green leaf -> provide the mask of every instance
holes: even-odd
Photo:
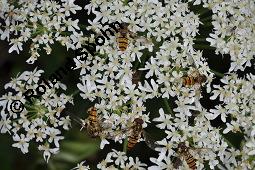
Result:
[[[75,162],[80,161],[90,156],[95,154],[99,149],[99,145],[98,141],[91,143],[93,142],[78,142],[66,141],[61,144],[62,146],[61,150],[60,148],[60,153],[55,156],[54,159],[61,161],[72,162],[72,163]]]

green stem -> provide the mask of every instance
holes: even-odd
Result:
[[[166,109],[168,113],[170,113],[173,117],[174,113],[167,99],[168,98],[163,98],[163,101]]]
[[[79,24],[77,25],[81,28],[84,28],[85,29],[88,25]]]
[[[206,42],[207,42],[206,39],[207,38],[196,38],[195,41]]]
[[[208,16],[208,17],[203,18],[202,17],[201,22],[205,23],[204,22],[212,19],[212,16]]]
[[[130,0],[123,0],[123,5],[128,5],[128,1]]]
[[[81,90],[77,90],[75,91],[70,95],[74,96],[77,95],[80,91]]]
[[[223,76],[224,78],[224,74],[219,72],[212,69],[209,70],[217,76],[222,78]]]
[[[205,22],[207,23],[203,23],[202,26],[203,27],[212,27],[213,26],[211,22]]]
[[[204,9],[200,10],[199,14],[200,18],[201,16],[208,13],[209,12],[211,11],[207,8],[202,8]]]
[[[123,152],[127,153],[127,149],[128,139],[127,137],[124,141],[123,146]]]
[[[56,170],[56,168],[54,164],[50,161],[49,161],[48,165],[50,170]]]
[[[217,48],[213,47],[212,47],[208,45],[200,44],[194,44],[194,46],[193,47],[197,49],[201,49],[214,50]]]

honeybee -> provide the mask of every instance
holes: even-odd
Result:
[[[197,84],[201,85],[203,83],[207,80],[206,76],[198,73],[197,71],[196,74],[186,76],[182,77],[182,84],[185,86],[191,86]]]
[[[92,107],[88,109],[88,117],[86,122],[85,120],[85,126],[89,135],[93,138],[98,137],[102,131],[102,128],[99,121],[96,108],[93,105]]]
[[[88,109],[88,117],[84,120],[76,118],[75,116],[75,119],[73,114],[72,117],[74,118],[71,118],[77,122],[82,125],[82,127],[81,129],[85,128],[90,137],[94,138],[98,137],[102,135],[106,136],[105,134],[106,129],[108,129],[110,125],[103,122],[102,123],[102,119],[98,116],[97,111],[95,107],[96,106],[92,106],[92,107]]]
[[[134,121],[134,125],[132,126],[132,130],[131,134],[128,138],[128,142],[127,146],[128,150],[130,150],[135,146],[142,134],[143,128],[142,129],[143,120],[140,118],[136,118]]]
[[[196,163],[196,159],[191,155],[189,151],[190,149],[190,148],[186,146],[184,142],[182,142],[178,144],[178,154],[185,159],[185,160],[187,164],[191,170],[196,170],[197,168]],[[177,158],[174,163],[174,168],[178,168],[181,164],[181,162],[182,162],[180,158]]]
[[[122,23],[123,28],[119,28],[118,31],[118,36],[117,41],[120,52],[121,50],[122,52],[126,50],[128,46],[128,38],[131,37],[133,38],[134,37],[132,32],[128,30],[128,25],[130,25],[126,23]]]
[[[132,150],[137,143],[140,138],[143,137],[145,142],[147,145],[149,147],[154,150],[156,147],[157,146],[155,140],[154,140],[149,136],[147,132],[143,130],[142,124],[145,122],[139,117],[134,120],[133,124],[130,129],[131,129],[131,133],[128,138],[127,150],[129,151]]]

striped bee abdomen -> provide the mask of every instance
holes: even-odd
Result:
[[[90,123],[93,124],[97,122],[97,112],[95,107],[93,107],[95,106],[91,107],[88,111],[89,116],[88,117]]]
[[[136,144],[141,135],[143,128],[142,129],[143,120],[140,118],[136,118],[134,121],[134,125],[132,127],[132,132],[131,134],[128,138],[128,150],[131,150]]]
[[[184,156],[187,163],[190,169],[195,170],[196,170],[196,160],[191,154],[187,152],[186,154],[185,152],[185,156]]]
[[[118,38],[118,44],[120,51],[125,51],[127,49],[128,43],[128,37],[127,39],[126,35],[121,34]]]
[[[178,144],[178,150],[179,154],[183,157],[191,170],[195,170],[197,169],[196,166],[196,159],[191,155],[189,151],[189,147],[186,146],[184,142],[182,142]]]
[[[199,74],[195,75],[189,75],[182,77],[182,84],[185,86],[193,86],[194,84],[198,84],[202,85],[202,83],[206,82],[207,78],[205,75],[197,73]]]
[[[196,82],[194,77],[188,76],[187,77],[183,77],[183,85],[186,86],[190,86],[195,84]]]
[[[94,138],[95,137],[99,136],[102,131],[101,125],[100,125],[96,109],[94,106],[92,107],[88,110],[88,120],[87,131],[90,136]]]
[[[128,139],[128,146],[127,144],[128,150],[130,150],[134,147],[138,140],[138,136],[130,136]]]

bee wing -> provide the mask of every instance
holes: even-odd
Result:
[[[198,77],[200,74],[198,70],[194,68],[194,70],[192,70],[191,75],[191,76],[196,77]]]
[[[81,129],[84,129],[82,128],[87,127],[87,122],[79,117],[70,112],[66,111],[66,113],[70,115],[71,120],[72,120],[81,125],[82,126]]]
[[[176,170],[177,169],[181,166],[183,161],[182,161],[180,157],[175,157],[173,161],[173,166]]]
[[[129,136],[132,132],[132,130],[134,126],[132,125],[133,126],[129,126],[123,129],[114,130],[113,133],[110,133],[112,134],[107,136],[108,139],[115,140],[115,138],[121,135],[126,134],[126,136]]]
[[[189,147],[189,150],[191,150],[195,152],[208,151],[208,150],[212,151],[212,148],[193,148]]]
[[[100,122],[100,126],[104,129],[107,130],[105,129],[110,129],[112,127],[112,123],[102,122]]]
[[[143,129],[142,135],[144,139],[146,144],[147,144],[147,146],[153,150],[155,150],[155,148],[159,146],[156,142],[156,140],[152,138],[150,134],[144,130]]]
[[[204,154],[208,154],[209,155],[214,153],[213,150],[214,149],[208,148],[189,148],[190,153],[198,160],[201,162],[203,162],[203,159],[200,158],[204,157]]]
[[[100,115],[97,115],[97,118],[98,122],[102,129],[106,130],[112,128],[113,123],[102,117],[104,116]]]

